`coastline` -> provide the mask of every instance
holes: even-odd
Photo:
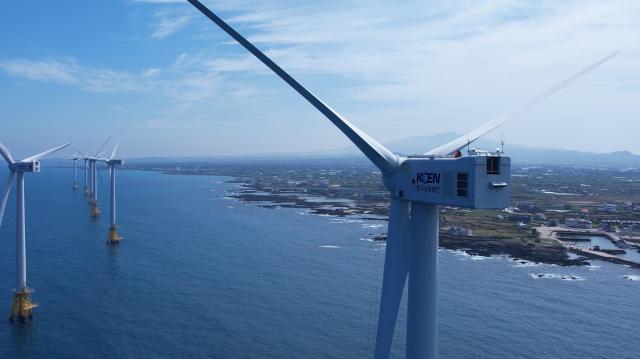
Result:
[[[258,186],[245,184],[226,196],[243,202],[252,203],[259,207],[267,209],[275,209],[279,207],[288,208],[309,209],[311,214],[345,217],[350,216],[366,220],[379,220],[388,221],[388,201],[385,208],[381,206],[380,200],[357,200],[336,196],[327,196],[320,194],[293,191],[279,192],[268,192]],[[448,235],[441,231],[439,235],[439,247],[452,250],[459,250],[469,254],[487,257],[494,255],[507,255],[518,260],[562,266],[587,266],[591,265],[583,255],[573,259],[567,254],[571,251],[559,245],[535,245],[515,242],[511,239],[507,239],[492,237],[471,237]],[[226,183],[239,183],[237,179]]]

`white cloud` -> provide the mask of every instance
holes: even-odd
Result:
[[[158,68],[154,68],[150,69],[144,70],[140,73],[143,77],[147,77],[156,75],[162,71],[162,69]]]
[[[380,142],[421,134],[444,132],[452,129],[465,132],[525,101],[578,70],[616,50],[623,49],[621,55],[525,113],[522,121],[540,123],[527,131],[528,139],[509,134],[512,141],[533,145],[537,141],[554,141],[548,129],[563,121],[579,119],[584,127],[598,128],[603,115],[628,121],[640,111],[639,105],[632,104],[640,93],[640,49],[635,45],[640,37],[640,2],[627,0],[569,0],[550,2],[515,0],[392,1],[384,0],[269,1],[241,0],[226,2],[212,0],[203,2],[308,88]],[[75,60],[8,60],[0,63],[0,67],[14,77],[59,82],[92,91],[132,91],[171,98],[181,114],[206,113],[212,106],[226,106],[238,99],[248,102],[260,98],[273,105],[272,122],[280,124],[301,115],[291,110],[293,93],[274,86],[272,73],[190,5],[183,1],[133,0],[139,4],[150,3],[143,7],[144,18],[136,17],[137,23],[146,26],[153,39],[145,38],[145,45],[157,52],[175,52],[175,61],[162,64],[150,60],[148,65],[122,71],[78,65]],[[584,146],[596,141],[583,137]]]
[[[17,77],[21,77],[33,80],[46,81],[55,81],[67,84],[77,84],[78,82],[77,78],[73,75],[75,64],[71,63],[61,63],[57,61],[38,61],[18,60],[16,61],[4,61],[0,62],[0,66],[8,73],[12,76]]]
[[[160,22],[154,25],[156,30],[151,34],[151,37],[156,38],[162,38],[167,36],[175,32],[179,29],[185,26],[190,19],[190,16],[181,16],[174,18],[168,18],[163,16],[163,14],[157,14],[156,16],[161,18]]]

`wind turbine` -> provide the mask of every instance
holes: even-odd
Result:
[[[509,206],[509,186],[510,159],[500,152],[468,151],[467,157],[457,156],[458,151],[498,126],[615,56],[619,51],[608,56],[573,75],[529,101],[500,116],[466,135],[422,155],[399,157],[371,138],[354,126],[301,85],[253,45],[197,0],[187,0],[267,66],[322,113],[352,141],[381,171],[385,187],[389,190],[391,199],[386,252],[375,353],[375,358],[388,358],[403,290],[409,272],[406,347],[406,358],[437,358],[437,282],[439,205],[476,208],[503,208]]]
[[[16,208],[17,212],[16,219],[16,287],[13,291],[14,297],[10,318],[11,321],[16,313],[21,318],[25,318],[28,313],[33,318],[32,308],[38,305],[30,302],[30,295],[34,290],[26,286],[26,264],[25,219],[24,182],[24,172],[40,172],[40,164],[39,160],[57,151],[70,145],[70,143],[57,147],[34,156],[15,162],[12,158],[8,149],[0,143],[0,152],[8,163],[10,172],[6,185],[4,195],[0,209],[0,225],[1,222],[14,175],[17,173],[17,204]]]
[[[83,156],[79,156],[84,160],[85,164],[85,187],[84,185],[83,195],[90,195],[89,198],[88,202],[90,205],[93,201],[93,190],[90,191],[88,186],[90,186],[91,180],[91,172],[90,174],[91,167],[89,159],[87,156],[88,154],[88,149],[90,144],[90,140]],[[72,147],[76,152],[82,154],[82,152]]]
[[[115,189],[115,165],[124,165],[124,159],[115,159],[113,158],[115,154],[121,137],[124,130],[124,127],[109,158],[110,159],[98,159],[96,160],[108,163],[111,181],[110,213],[110,226],[107,240],[107,244],[118,244],[120,239],[123,239],[118,236],[116,222],[116,212]]]
[[[97,180],[96,175],[98,175],[97,170],[96,161],[101,161],[105,159],[100,158],[101,153],[102,154],[107,151],[100,152],[108,142],[112,136],[111,135],[98,151],[94,157],[87,157],[85,152],[84,160],[88,162],[89,166],[89,170],[91,171],[90,186],[91,186],[90,191],[89,202],[92,206],[90,214],[90,217],[99,217],[100,212],[98,208],[97,191]],[[88,147],[87,150],[88,153]]]
[[[78,188],[76,181],[77,175],[77,169],[76,162],[82,158],[75,156],[77,155],[77,151],[76,154],[73,155],[72,160],[73,161],[74,177],[73,185],[72,187],[74,190]]]

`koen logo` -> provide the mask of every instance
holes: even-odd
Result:
[[[439,184],[440,180],[440,174],[434,173],[417,173],[416,183],[417,182],[419,182],[427,184],[435,183]]]

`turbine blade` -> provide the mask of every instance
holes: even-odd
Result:
[[[96,157],[98,157],[108,151],[109,150],[106,150],[96,155]]]
[[[49,150],[36,155],[22,160],[19,162],[24,162],[37,161],[47,156],[64,148],[72,144],[70,143],[66,143],[68,144],[65,144]]]
[[[324,103],[300,84],[253,45],[197,0],[187,0],[223,30],[232,37],[268,67],[322,113],[352,141],[381,171],[383,174],[387,174],[394,170],[399,164],[399,158],[383,146],[365,134]]]
[[[392,198],[391,202],[383,278],[380,307],[374,358],[379,359],[385,359],[389,357],[396,321],[410,263],[410,250],[411,238],[409,215],[409,202],[407,202]]]
[[[109,159],[112,159],[116,152],[116,150],[118,146],[120,139],[124,131],[125,127],[123,127],[123,130],[121,132],[120,136],[119,136],[115,146]]]
[[[106,142],[103,145],[97,152],[97,153],[101,153],[100,152],[108,142],[112,136],[113,135],[110,135]],[[98,154],[97,154],[96,157],[100,155]]]
[[[75,150],[80,156],[83,156],[81,152],[76,149],[72,146],[70,147]]]
[[[9,164],[13,164],[14,162],[12,158],[8,149],[1,143],[0,144],[0,152],[5,159]]]
[[[5,188],[4,196],[2,202],[0,209],[0,227],[1,225],[3,216],[6,204],[11,186],[13,178],[16,172],[12,171],[11,171],[8,178]]]
[[[96,168],[96,172],[98,173],[98,176],[102,185],[103,189],[104,188],[104,184],[100,174],[100,170],[97,167],[97,163],[95,164]]]
[[[616,51],[610,55],[596,62],[557,84],[548,90],[543,92],[531,100],[526,102],[491,121],[480,127],[461,137],[442,146],[428,152],[425,154],[432,155],[449,155],[462,148],[468,144],[474,141],[535,104],[564,87],[602,64],[620,53],[620,51]]]

